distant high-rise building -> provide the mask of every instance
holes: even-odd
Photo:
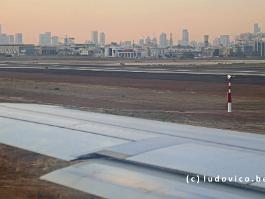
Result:
[[[209,45],[209,35],[204,35],[204,47],[208,47]]]
[[[64,45],[69,45],[69,38],[66,36],[64,39]]]
[[[140,46],[144,46],[145,40],[144,38],[143,38],[139,40],[139,44]]]
[[[121,44],[119,45],[126,47],[131,47],[132,46],[132,42],[130,41],[124,41],[119,43]]]
[[[198,49],[198,45],[197,41],[191,41],[190,44],[192,47],[196,49],[197,47]]]
[[[172,49],[173,45],[173,35],[174,34],[170,33],[170,39],[169,43],[171,44],[169,44]]]
[[[256,42],[255,40],[255,51],[256,55],[261,57],[265,57],[265,41],[261,40],[257,40]]]
[[[162,49],[163,48],[167,47],[167,37],[166,33],[161,33],[159,39],[159,45]]]
[[[257,24],[254,24],[254,34],[260,33],[261,32],[261,28],[260,28],[259,24],[255,23]]]
[[[50,46],[51,44],[51,32],[45,32],[47,33],[43,33],[39,35],[39,45],[42,46]]]
[[[215,38],[213,41],[213,46],[217,47],[220,46],[220,38]]]
[[[229,35],[221,35],[219,39],[219,44],[225,47],[229,47],[230,43],[230,39]]]
[[[2,30],[2,25],[0,23],[0,44],[3,44],[4,42],[4,36]]]
[[[23,44],[23,34],[21,33],[16,33],[15,36],[15,44]]]
[[[99,38],[99,43],[101,46],[105,46],[106,40],[106,34],[103,32],[101,32]]]
[[[152,40],[153,45],[157,46],[157,38],[155,36]]]
[[[57,36],[52,36],[51,41],[51,45],[55,46],[58,45],[59,45],[59,37]]]
[[[45,45],[45,34],[41,33],[40,35],[39,33],[39,45],[41,46]]]
[[[9,38],[7,34],[2,33],[0,37],[0,44],[9,44]]]
[[[97,45],[98,43],[98,31],[92,31],[91,34],[91,41],[90,39],[91,43],[92,43]]]
[[[145,40],[145,44],[149,46],[150,46],[152,42],[151,43],[151,39],[150,36],[147,36]]]
[[[15,39],[14,35],[9,35],[8,38],[8,43],[10,44],[14,44],[15,43]]]
[[[187,46],[189,45],[189,33],[187,29],[184,29],[182,32],[182,45]]]
[[[69,39],[69,43],[70,45],[75,44],[75,38],[74,37],[70,37]]]
[[[75,38],[73,37],[67,37],[67,35],[64,39],[64,45],[71,45],[75,44]]]

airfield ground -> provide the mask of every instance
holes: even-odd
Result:
[[[131,62],[120,64],[121,61],[109,61],[101,62],[80,60],[46,60],[0,60],[0,102],[15,102],[49,104],[61,105],[72,108],[144,118],[202,126],[211,127],[263,134],[265,133],[265,61],[223,61],[211,61],[187,62],[169,62],[152,65],[150,59],[147,63]],[[38,180],[40,176],[51,171],[65,166],[69,163],[6,146],[0,144],[0,198],[11,199],[29,199],[34,198],[49,199],[62,198],[66,199],[75,198],[94,198],[86,194]],[[233,113],[227,114],[226,109],[226,94],[227,84],[225,78],[226,73],[237,75],[233,81]]]

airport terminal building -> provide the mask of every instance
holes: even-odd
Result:
[[[35,46],[31,44],[24,44],[16,45],[12,45],[6,44],[8,45],[0,45],[0,56],[32,56],[36,55]]]

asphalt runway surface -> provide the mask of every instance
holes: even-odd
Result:
[[[195,81],[216,82],[222,82],[226,81],[226,75],[229,74],[234,76],[233,80],[235,83],[256,84],[265,84],[265,65],[260,64],[256,65],[242,64],[243,65],[237,64],[233,65],[229,64],[223,65],[201,65],[203,66],[185,65],[148,65],[133,63],[128,63],[125,65],[120,65],[116,63],[101,64],[95,63],[78,63],[74,64],[47,62],[49,63],[11,62],[2,62],[0,64],[0,71],[20,72],[27,73],[38,73],[64,75],[90,76],[105,77],[103,76],[112,77],[117,77],[141,79],[175,80]]]

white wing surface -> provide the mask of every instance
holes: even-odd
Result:
[[[210,128],[199,127],[163,122],[75,110],[56,106],[29,104],[15,104],[1,103],[0,108],[0,143],[6,144],[45,155],[69,161],[82,160],[82,162],[53,172],[41,177],[41,179],[106,198],[114,199],[119,198],[146,198],[150,199],[175,198],[185,199],[224,198],[234,199],[245,198],[265,198],[265,182],[258,182],[257,179],[265,179],[265,136]],[[214,183],[203,183],[204,178],[219,177],[228,179],[224,182]],[[186,183],[187,176],[194,176],[199,179],[201,183]],[[239,181],[239,177],[250,180]]]

